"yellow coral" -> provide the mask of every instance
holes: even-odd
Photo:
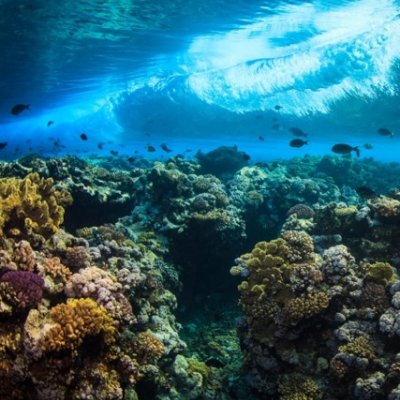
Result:
[[[58,304],[50,310],[50,314],[51,322],[45,332],[42,347],[44,351],[59,351],[63,349],[69,349],[74,350],[80,345],[87,336],[97,335],[103,332],[105,341],[108,345],[114,342],[116,333],[116,323],[107,313],[104,307],[100,306],[92,299],[86,298],[84,299],[69,299],[66,304]]]
[[[123,390],[120,384],[120,380],[117,371],[105,363],[103,362],[94,362],[92,363],[88,363],[85,367],[81,369],[81,373],[77,378],[77,383],[73,389],[71,395],[71,400],[88,398],[92,398],[98,400],[123,400]]]
[[[314,380],[307,376],[296,373],[284,375],[279,379],[278,386],[278,391],[280,395],[280,400],[316,400],[321,399],[321,393],[319,389]]]
[[[22,341],[22,337],[21,328],[17,325],[6,323],[0,324],[0,354],[7,351],[14,352],[20,347]]]
[[[329,303],[329,298],[326,292],[320,291],[322,292],[312,292],[302,296],[289,300],[285,307],[285,317],[288,322],[295,322],[301,319],[310,317],[319,313],[328,307]]]
[[[69,193],[60,191],[54,190],[53,185],[53,180],[50,178],[46,179],[42,178],[36,173],[28,174],[24,179],[12,178],[6,178],[0,179],[0,234],[9,235],[18,238],[36,235],[47,237],[58,230],[63,221],[64,215],[64,207],[72,203],[72,199]]]
[[[139,333],[135,341],[135,350],[137,358],[142,364],[153,363],[155,364],[161,357],[165,353],[165,348],[162,342],[157,338],[149,331]]]
[[[240,297],[240,303],[243,308],[253,336],[262,343],[274,340],[274,332],[277,328],[276,324],[287,323],[296,323],[303,319],[317,314],[328,307],[329,301],[327,293],[319,287],[322,283],[323,277],[319,269],[313,250],[312,238],[304,232],[286,231],[281,238],[267,242],[258,242],[252,251],[241,256],[239,265],[233,268],[234,274],[247,268],[249,277],[239,285]],[[302,293],[310,284],[314,286],[314,291]]]
[[[362,336],[360,336],[346,344],[339,347],[339,352],[344,353],[352,354],[356,356],[361,358],[365,358],[369,359],[374,358],[375,354],[375,350],[374,346],[370,340]]]
[[[335,215],[339,217],[340,218],[348,217],[353,215],[357,213],[357,207],[353,206],[349,206],[345,207],[335,208],[334,211]]]
[[[15,363],[15,357],[17,352],[21,350],[22,346],[22,335],[21,328],[17,325],[9,323],[4,323],[0,325],[0,378],[8,377],[7,376],[12,373],[13,367]]]

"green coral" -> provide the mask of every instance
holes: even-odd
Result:
[[[385,262],[376,262],[372,264],[367,264],[364,266],[366,273],[366,277],[370,279],[384,284],[389,283],[396,281],[398,277],[394,269],[389,263]]]

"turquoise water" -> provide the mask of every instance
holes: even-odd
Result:
[[[356,145],[373,144],[373,150],[363,150],[361,155],[383,160],[396,160],[400,143],[399,124],[398,57],[400,53],[400,3],[392,0],[316,1],[143,1],[80,1],[78,5],[65,1],[55,2],[2,1],[0,21],[2,57],[0,64],[1,86],[0,115],[2,140],[10,143],[2,152],[3,158],[11,158],[32,151],[47,155],[93,153],[108,154],[111,149],[126,154],[138,153],[151,158],[164,156],[158,145],[166,142],[174,154],[199,149],[208,150],[220,145],[236,144],[256,160],[288,157],[307,154],[318,155],[328,154],[333,144],[340,142]],[[309,144],[299,149],[288,147],[292,136],[288,129],[295,126],[309,133]],[[31,104],[31,109],[13,117],[9,110],[16,103]],[[384,126],[395,133],[394,138],[380,136],[376,130]],[[150,154],[146,152],[146,144],[155,145],[157,152]],[[83,142],[78,136],[84,131],[90,140]],[[114,142],[98,149],[98,142]],[[66,147],[53,146],[56,139]],[[262,143],[257,139],[260,134],[266,139]],[[54,125],[47,127],[48,120],[54,121]]]

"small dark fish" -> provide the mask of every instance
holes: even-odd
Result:
[[[138,154],[139,152],[140,151],[136,150],[135,149],[134,154]]]
[[[378,196],[377,193],[373,190],[366,186],[361,186],[357,188],[356,187],[356,191],[359,196],[366,199],[376,198]]]
[[[275,105],[274,108],[274,109],[278,111],[282,109],[283,107],[279,105]]]
[[[119,154],[118,151],[114,150],[110,150],[110,152],[113,156],[117,156]]]
[[[255,165],[259,167],[268,167],[268,164],[265,162],[256,162]]]
[[[243,157],[246,161],[250,160],[251,157],[249,157],[251,156],[245,153],[244,155],[243,153]]]
[[[363,145],[364,148],[368,150],[369,150],[373,149],[373,145],[369,143],[367,143]]]
[[[30,105],[31,104],[24,105],[26,104],[17,104],[13,106],[11,110],[11,114],[16,116],[23,112],[24,110],[29,109]]]
[[[308,144],[308,142],[304,140],[300,139],[293,139],[289,144],[290,146],[295,148],[299,148],[305,145],[306,144]]]
[[[276,123],[272,124],[272,129],[275,130],[279,130],[281,129],[281,125],[279,123]]]
[[[260,120],[264,118],[264,116],[262,115],[256,115],[255,119],[256,118],[258,120]]]
[[[50,120],[47,122],[47,127],[49,127],[54,124],[54,121]]]
[[[0,150],[4,149],[8,144],[8,142],[0,142]]]
[[[335,144],[331,149],[334,153],[341,154],[349,154],[353,151],[355,151],[358,158],[360,155],[360,153],[359,146],[354,147],[347,144]]]
[[[80,136],[81,140],[85,141],[88,140],[88,136],[84,133],[81,133]]]
[[[272,117],[272,122],[278,122],[278,118],[274,117],[273,119]]]
[[[309,135],[299,128],[293,127],[292,127],[288,129],[294,136],[299,137],[306,137]]]
[[[380,135],[384,136],[388,136],[392,138],[394,136],[393,132],[386,128],[381,128],[377,131]]]
[[[167,146],[168,145],[164,143],[159,146],[163,149],[161,150],[164,150],[166,152],[171,152],[172,150]]]
[[[103,149],[104,143],[98,143],[97,146],[98,149]]]
[[[131,163],[135,162],[136,158],[134,157],[128,157],[127,161],[130,163]]]
[[[188,153],[194,151],[191,149],[187,149],[184,151]]]
[[[146,147],[148,152],[154,152],[156,151],[155,147],[151,145],[147,145],[147,147]]]
[[[260,136],[262,135],[258,136],[258,140],[263,141],[265,140],[264,136]]]

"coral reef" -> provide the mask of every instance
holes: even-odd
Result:
[[[233,175],[238,170],[245,166],[250,158],[245,152],[238,150],[237,146],[221,146],[207,153],[200,151],[196,154],[198,160],[201,167],[201,172],[207,174],[212,174],[219,177],[223,177],[225,175]]]
[[[285,231],[280,239],[258,243],[253,250],[237,259],[231,273],[245,280],[239,285],[240,301],[245,318],[238,330],[245,359],[244,365],[249,385],[260,393],[260,398],[277,396],[281,399],[342,399],[362,399],[395,398],[399,377],[392,373],[399,349],[390,339],[400,335],[398,314],[400,282],[392,266],[388,262],[358,263],[346,246],[340,245],[328,247],[319,254],[315,253],[310,236],[305,233]]]
[[[12,162],[0,162],[1,213],[0,218],[0,397],[5,399],[42,400],[88,399],[225,400],[233,398],[264,399],[400,399],[400,317],[400,287],[397,270],[400,265],[399,192],[389,188],[400,184],[399,166],[343,157],[305,157],[298,159],[249,165],[247,156],[233,147],[199,155],[197,161],[177,156],[164,161],[129,163],[125,157],[79,159],[75,157],[48,159],[31,156]],[[225,305],[235,303],[234,280],[226,279],[226,268],[237,258],[231,273],[241,281],[239,288],[242,318],[237,310],[228,313]],[[371,184],[382,195],[361,198],[356,189]],[[243,352],[243,371],[240,366],[239,344]],[[183,331],[175,318],[176,312],[183,323]],[[238,257],[258,242],[252,251]],[[239,337],[235,338],[237,318]]]

